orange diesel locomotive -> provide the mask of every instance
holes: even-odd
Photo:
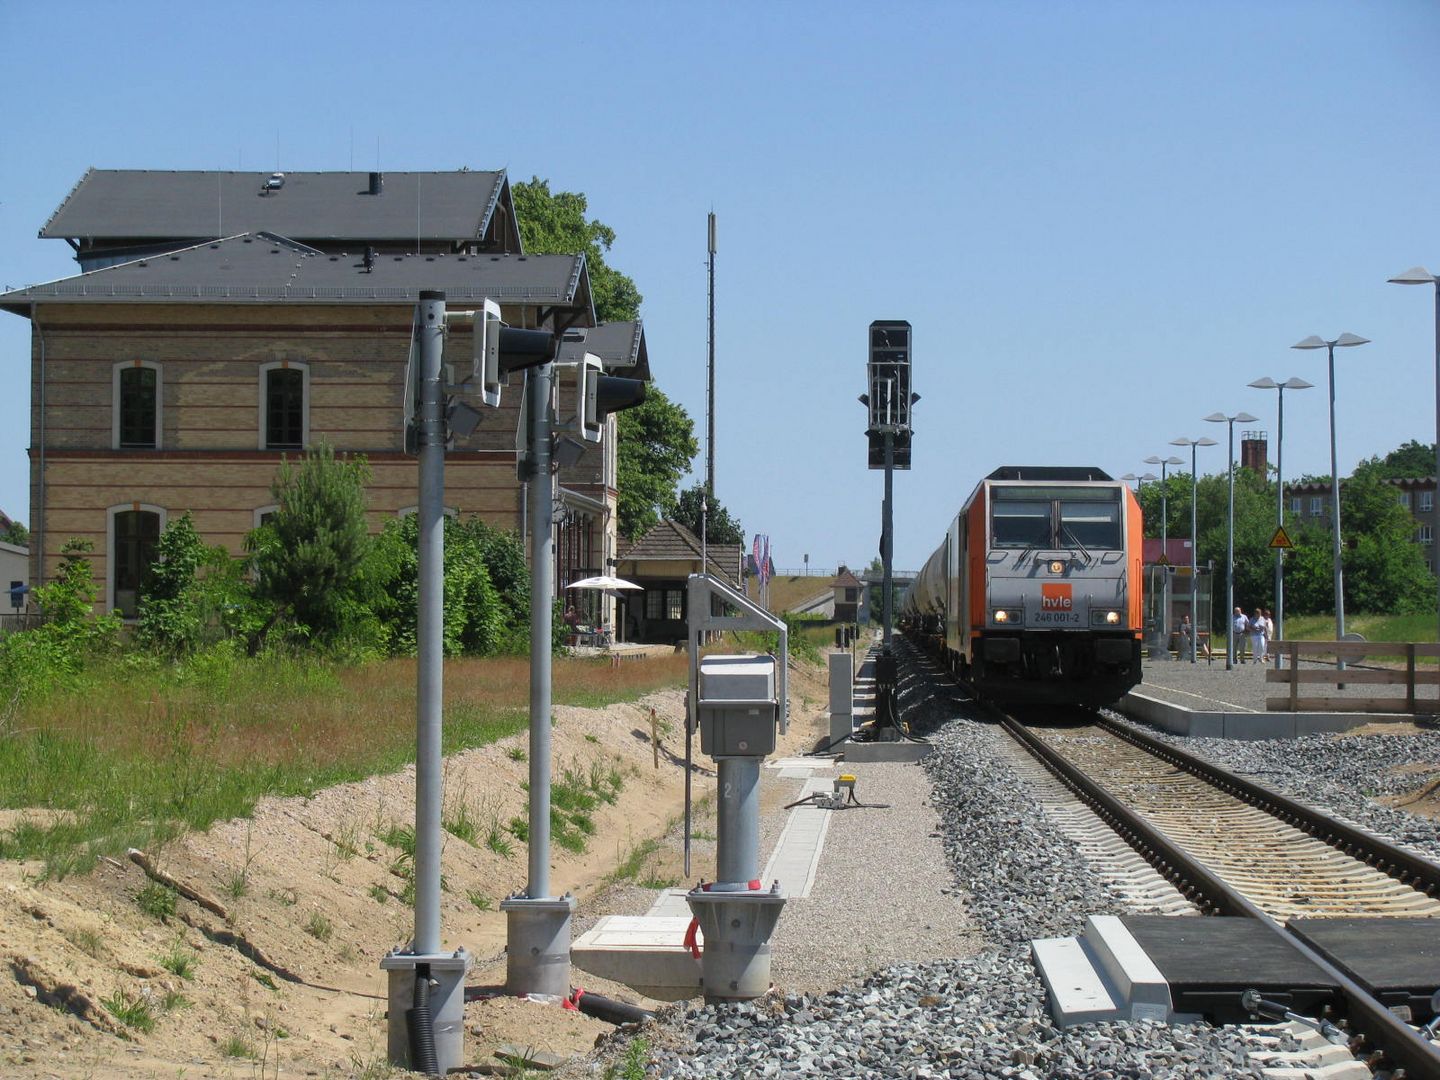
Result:
[[[1099,706],[1115,702],[1141,679],[1142,579],[1142,514],[1130,488],[1096,468],[1005,466],[990,474],[971,494],[900,605],[901,627],[924,643],[981,696],[1002,703],[1060,703]]]

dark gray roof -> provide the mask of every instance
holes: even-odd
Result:
[[[31,302],[102,303],[274,303],[414,303],[420,290],[441,289],[450,301],[472,302],[488,297],[503,304],[559,307],[583,312],[582,323],[594,320],[584,255],[379,255],[367,271],[362,254],[328,255],[269,233],[254,233],[206,243],[0,294],[0,307],[25,315]]]
[[[622,543],[617,553],[617,561],[700,561],[702,550],[701,540],[683,524],[669,519],[661,519],[639,538],[628,546]],[[718,573],[731,584],[738,585],[737,574],[743,545],[710,544],[705,549],[711,574]],[[638,567],[635,572],[636,576],[646,576]]]
[[[505,171],[384,172],[382,194],[368,195],[368,172],[287,172],[281,189],[264,192],[270,172],[187,171],[90,169],[40,231],[40,237],[80,239],[209,238],[263,230],[301,239],[374,241],[463,240],[483,237],[498,203],[510,197]]]
[[[606,323],[586,329],[577,329],[567,332],[562,341],[558,353],[558,359],[562,361],[575,361],[586,353],[591,353],[602,360],[607,371],[623,372],[627,377],[651,380],[643,321],[635,320]]]

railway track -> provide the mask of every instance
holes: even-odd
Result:
[[[1200,909],[1209,913],[1254,918],[1276,933],[1336,982],[1353,1030],[1371,1051],[1380,1051],[1395,1077],[1440,1077],[1440,1048],[1425,1040],[1351,978],[1286,931],[1281,921],[1293,917],[1440,917],[1440,866],[1356,827],[1330,817],[1122,725],[1103,719],[1079,728],[1036,727],[1002,714],[1000,724]]]

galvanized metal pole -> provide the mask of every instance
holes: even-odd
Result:
[[[1197,662],[1199,627],[1198,612],[1198,577],[1197,496],[1198,489],[1196,473],[1197,463],[1197,443],[1191,441],[1192,457],[1191,550],[1191,639],[1190,648],[1192,665]]]
[[[416,325],[420,413],[417,435],[419,449],[417,675],[417,719],[414,952],[424,954],[440,952],[440,865],[443,770],[442,760],[443,648],[444,432],[442,366],[445,293],[436,291],[421,291]]]
[[[717,784],[720,797],[717,808],[717,883],[747,890],[750,882],[759,876],[758,848],[759,840],[759,787],[761,758],[757,756],[725,757],[717,759]]]
[[[1434,522],[1440,519],[1440,276],[1436,276],[1433,281],[1435,292],[1435,361],[1436,383],[1436,482],[1435,491],[1432,497],[1432,564],[1437,576],[1437,619],[1440,619],[1440,559],[1433,558],[1433,553],[1440,550],[1440,538],[1435,535],[1440,530],[1434,529]],[[1440,641],[1440,630],[1437,630],[1437,641]]]
[[[1336,625],[1336,641],[1343,640],[1345,634],[1340,509],[1340,483],[1337,458],[1335,409],[1334,342],[1327,342],[1331,470],[1332,482],[1332,541],[1334,594]],[[1343,658],[1337,658],[1337,670],[1344,670]]]
[[[1235,656],[1234,583],[1234,457],[1233,435],[1234,418],[1228,418],[1228,519],[1227,542],[1227,595],[1226,618],[1228,624],[1226,670],[1232,670]]]
[[[1168,490],[1167,473],[1168,463],[1162,459],[1162,496],[1162,518],[1161,522],[1162,556],[1165,566],[1164,586],[1162,590],[1162,603],[1160,607],[1159,630],[1162,647],[1162,655],[1168,659],[1169,628],[1168,623],[1171,600],[1171,592],[1168,550]]]
[[[1283,481],[1283,395],[1285,386],[1281,383],[1278,387],[1277,426],[1277,530],[1283,529],[1284,502]],[[1279,641],[1284,639],[1283,627],[1284,621],[1283,574],[1284,549],[1277,547],[1275,557],[1275,636]],[[1277,670],[1281,665],[1280,650],[1275,649],[1275,662]]]
[[[713,211],[708,214],[707,231],[708,263],[708,340],[707,395],[707,456],[706,493],[713,497],[715,488],[715,266],[716,244],[716,216]],[[708,568],[702,565],[702,573],[708,573]]]
[[[549,363],[529,369],[527,399],[531,411],[531,451],[536,472],[530,482],[531,564],[531,628],[529,778],[529,834],[528,897],[532,899],[549,898],[551,746],[552,531],[553,505],[551,462],[551,394],[553,367]]]

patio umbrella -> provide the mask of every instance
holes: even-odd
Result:
[[[586,578],[569,584],[566,588],[573,589],[618,590],[626,589],[643,590],[643,586],[612,575],[600,575]]]

